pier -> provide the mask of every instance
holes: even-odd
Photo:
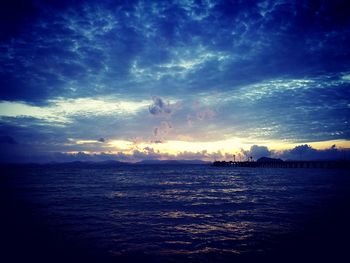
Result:
[[[216,167],[247,167],[268,168],[316,168],[339,169],[350,169],[350,162],[341,160],[339,161],[285,161],[279,160],[281,161],[239,161],[241,162],[235,161],[215,161],[212,165]]]

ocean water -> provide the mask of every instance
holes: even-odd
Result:
[[[65,261],[82,257],[85,261],[138,262],[256,262],[263,259],[281,261],[307,260],[311,258],[347,260],[348,233],[350,177],[347,170],[309,169],[281,169],[212,167],[208,165],[126,165],[115,168],[77,168],[52,166],[11,168],[3,169],[1,173],[2,208],[3,228],[6,257],[15,260],[27,257],[44,261]]]

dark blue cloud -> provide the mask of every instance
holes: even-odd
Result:
[[[252,145],[249,151],[243,151],[243,154],[247,157],[245,158],[249,158],[251,157],[255,160],[256,160],[262,157],[268,157],[271,155],[271,151],[267,148],[269,147],[264,146]]]
[[[190,92],[206,90],[213,87],[225,90],[231,89],[238,85],[284,76],[295,77],[309,77],[324,73],[344,71],[349,69],[349,52],[346,44],[349,40],[349,20],[346,10],[350,9],[345,1],[310,1],[285,3],[281,1],[238,1],[200,2],[184,1],[153,3],[138,1],[117,4],[112,1],[86,2],[55,1],[47,3],[34,1],[23,4],[16,8],[14,4],[8,7],[12,20],[3,15],[2,20],[8,24],[11,32],[20,31],[14,35],[8,34],[1,40],[2,56],[1,84],[3,88],[0,95],[2,99],[38,102],[54,96],[84,96],[114,92],[147,93],[150,89],[161,93],[164,87],[157,84],[158,80],[171,84],[175,94],[185,89]],[[194,60],[212,54],[190,69],[181,67],[181,60]],[[136,64],[144,72],[141,77],[131,73]],[[148,80],[153,82],[150,87]]]
[[[183,102],[183,107],[170,117],[175,131],[182,135],[209,139],[233,136],[271,140],[278,139],[296,142],[304,142],[339,139],[350,139],[349,117],[350,53],[348,45],[350,41],[350,4],[347,0],[325,1],[238,1],[192,1],[188,0],[170,1],[47,1],[35,0],[31,1],[6,1],[0,8],[0,101],[15,101],[30,105],[49,106],[53,104],[53,100],[110,96],[129,100],[150,100],[149,110],[140,111],[132,117],[125,118],[106,116],[71,116],[69,125],[50,127],[50,123],[38,119],[0,113],[2,134],[8,136],[6,125],[10,125],[13,132],[19,133],[18,141],[31,141],[38,148],[69,149],[64,144],[68,138],[82,138],[94,140],[101,138],[151,136],[154,128],[159,126],[159,120],[149,118],[149,112],[156,114],[172,110],[161,100],[156,100],[151,104],[151,97]],[[197,101],[204,101],[201,109],[190,106]],[[211,118],[197,119],[200,114],[210,114]]]
[[[322,150],[317,150],[306,144],[302,145],[298,145],[292,149],[284,151],[283,152],[278,154],[278,156],[284,159],[289,160],[349,160],[350,158],[350,150],[348,149],[339,149],[335,146],[337,145],[332,145],[330,148]]]

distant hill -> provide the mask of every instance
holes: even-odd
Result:
[[[135,163],[122,162],[114,160],[107,160],[105,161],[83,161],[61,162],[39,163],[7,163],[0,164],[0,167],[6,168],[17,167],[54,167],[61,168],[59,167],[70,168],[111,168],[123,166],[128,165],[141,165],[145,164],[150,165],[150,164],[165,165],[170,165],[193,164],[209,164],[212,162],[207,162],[200,160],[145,160]]]
[[[122,162],[113,160],[108,160],[106,161],[95,162],[91,161],[78,161],[59,163],[52,163],[44,164],[44,165],[61,167],[61,166],[73,168],[87,168],[104,167],[102,168],[111,167],[117,167],[123,165],[129,165],[129,163]]]
[[[209,164],[212,162],[208,162],[201,160],[144,160],[137,163],[138,164],[170,164],[174,165],[179,164]]]
[[[258,159],[257,162],[283,162],[283,160],[281,159],[272,158],[266,157],[262,157]]]
[[[130,165],[130,163],[121,162],[112,160],[107,160],[109,161],[92,162],[94,161],[81,161],[65,162],[61,162],[39,163],[8,163],[0,164],[0,167],[8,168],[15,167],[56,167],[61,168],[59,167],[70,168],[99,168],[118,167],[124,165]]]

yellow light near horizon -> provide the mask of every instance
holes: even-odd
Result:
[[[252,145],[267,146],[270,150],[281,151],[291,149],[299,145],[307,144],[314,148],[319,150],[328,149],[335,144],[339,148],[350,148],[350,140],[333,140],[316,142],[302,143],[292,143],[281,141],[250,141],[247,143],[242,142],[237,138],[234,139],[206,142],[183,141],[179,140],[170,140],[162,143],[148,142],[141,142],[137,143],[126,140],[109,140],[102,144],[108,152],[113,153],[123,152],[125,154],[131,154],[136,150],[147,153],[153,150],[155,152],[162,154],[178,155],[185,152],[198,153],[196,152],[216,153],[220,152],[222,154],[237,154],[241,152],[241,150],[249,150]],[[101,142],[91,140],[75,140],[76,145],[87,144],[96,144]]]
[[[307,144],[316,149],[320,150],[329,148],[335,144],[339,148],[350,148],[350,141],[344,140],[334,140],[318,142],[302,143],[291,143],[280,141],[259,141],[246,143],[242,142],[238,139],[232,139],[228,140],[225,140],[209,142],[200,142],[180,141],[176,140],[172,141],[167,141],[163,143],[142,143],[138,144],[139,148],[151,147],[156,151],[163,153],[176,154],[183,152],[200,152],[205,151],[209,153],[220,152],[223,154],[232,154],[241,152],[241,149],[245,150],[249,150],[251,146],[256,145],[265,146],[272,150],[280,151],[290,149],[302,144]]]
[[[266,143],[259,144],[259,145],[263,145],[268,147],[269,149],[274,150],[282,151],[283,150],[291,149],[299,145],[304,145],[306,144],[310,146],[315,149],[320,150],[328,149],[333,146],[331,145],[336,145],[337,148],[350,148],[350,141],[348,140],[328,140],[328,141],[308,142],[290,143],[292,142],[277,142],[273,141]]]
[[[312,142],[308,144],[314,148],[319,149],[325,149],[329,148],[333,145],[336,145],[337,148],[350,148],[350,141],[348,140],[331,140],[329,141]]]
[[[170,140],[162,143],[139,143],[137,146],[140,148],[150,147],[157,151],[164,153],[173,154],[178,154],[184,152],[200,152],[205,151],[209,153],[218,152],[218,151],[225,152],[231,152],[235,149],[241,149],[244,145],[235,140],[222,141],[210,142],[196,142],[184,141],[174,140]]]
[[[76,142],[74,143],[78,145],[91,144],[95,144],[100,143],[96,140],[77,140],[73,142]]]
[[[107,147],[116,149],[117,150],[127,152],[132,151],[134,148],[134,143],[130,141],[124,140],[110,140],[106,142],[107,146]]]

